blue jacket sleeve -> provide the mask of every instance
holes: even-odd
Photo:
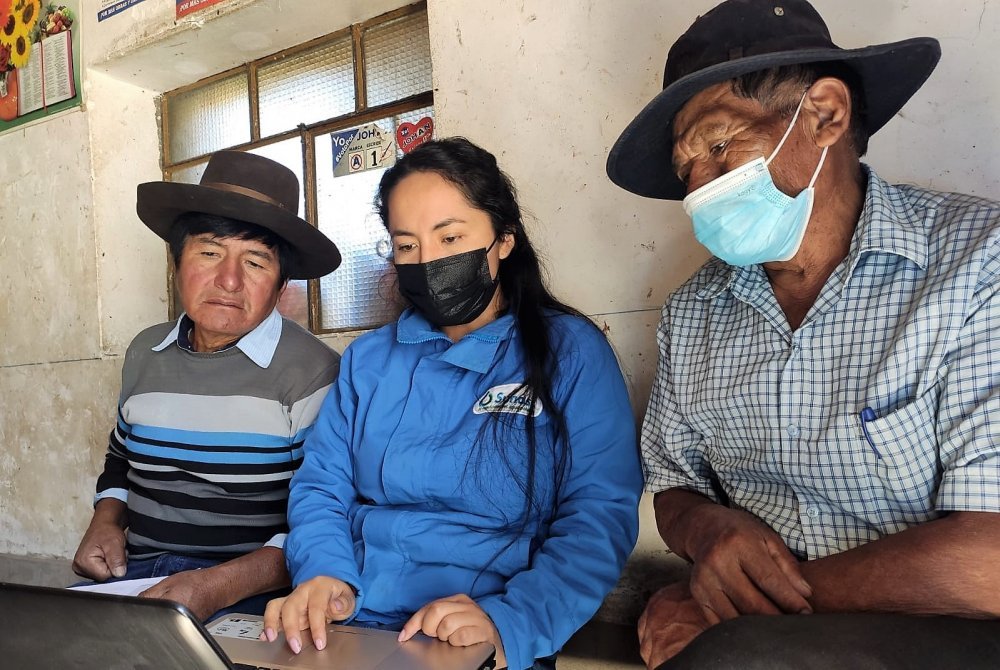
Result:
[[[355,612],[360,610],[363,597],[351,531],[351,521],[356,500],[351,444],[357,401],[351,382],[352,355],[349,347],[342,357],[340,374],[327,395],[312,430],[304,445],[304,457],[302,465],[291,480],[288,509],[290,531],[284,547],[288,567],[294,587],[316,576],[332,576],[347,582],[358,592]]]
[[[531,566],[507,581],[505,592],[481,598],[478,603],[497,626],[510,669],[530,668],[536,658],[553,654],[591,617],[617,581],[638,535],[638,504],[642,486],[641,466],[636,441],[636,427],[624,381],[610,346],[596,330],[580,334],[584,340],[560,360],[560,375],[554,382],[558,402],[564,406],[571,456],[570,468],[559,497],[556,512],[547,534],[531,560]]]

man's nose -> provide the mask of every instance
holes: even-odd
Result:
[[[215,282],[217,286],[229,292],[234,292],[239,290],[243,284],[243,266],[239,259],[230,257],[225,259],[219,264]]]

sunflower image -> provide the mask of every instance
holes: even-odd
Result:
[[[18,23],[15,14],[12,0],[0,0],[0,42],[8,46],[12,44],[16,36]]]
[[[38,21],[41,11],[41,0],[19,0],[15,5],[18,14],[17,18],[26,31],[30,31]]]
[[[31,52],[31,45],[30,34],[38,21],[41,8],[41,0],[13,0],[11,13],[4,25],[0,30],[0,42],[8,46],[10,50],[10,65],[15,68],[22,67],[27,61]]]

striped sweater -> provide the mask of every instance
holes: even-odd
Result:
[[[168,553],[227,560],[279,541],[287,531],[286,510],[289,479],[302,460],[302,446],[339,367],[339,355],[295,323],[282,319],[279,339],[269,366],[261,368],[236,346],[214,353],[194,353],[174,342],[160,351],[152,350],[175,326],[174,322],[157,325],[140,333],[131,343],[124,361],[117,427],[111,432],[104,470],[97,483],[98,498],[127,490],[128,520],[128,556],[138,559]]]

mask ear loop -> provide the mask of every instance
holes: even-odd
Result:
[[[827,153],[829,148],[828,146],[823,148],[819,162],[815,171],[811,179],[807,188],[813,188],[822,167],[823,167]]]
[[[770,155],[765,161],[765,165],[768,165],[777,154],[789,136],[794,126],[808,92],[807,89],[803,94],[787,129],[778,144]],[[813,188],[816,181],[825,161],[829,147],[828,146],[823,148],[819,162],[812,176],[807,188]]]
[[[776,147],[765,161],[765,165],[769,165],[769,164],[777,154],[789,136],[794,127],[808,91],[808,90],[804,92],[800,101],[786,131]]]

